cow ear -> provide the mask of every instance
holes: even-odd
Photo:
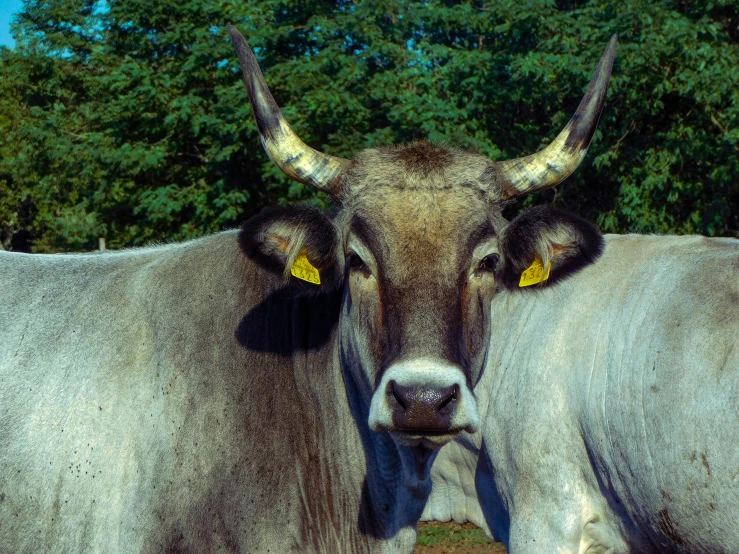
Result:
[[[299,205],[294,205],[269,210],[251,218],[244,225],[239,235],[239,243],[244,254],[259,265],[273,272],[284,276],[290,283],[303,285],[301,289],[317,292],[326,288],[336,288],[341,280],[337,257],[338,238],[335,228],[327,216],[315,207]]]
[[[538,206],[526,210],[511,222],[503,232],[500,243],[503,260],[501,275],[503,284],[510,289],[518,289],[528,284],[536,284],[523,290],[529,290],[551,285],[568,277],[596,260],[602,252],[604,245],[603,237],[597,228],[589,222],[571,213],[553,206]],[[550,262],[551,268],[547,279],[539,281],[546,273],[546,268]]]

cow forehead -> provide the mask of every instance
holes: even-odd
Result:
[[[500,212],[500,198],[494,166],[485,158],[475,153],[421,142],[405,145],[365,150],[356,156],[344,179],[341,202],[343,219],[347,229],[360,236],[378,258],[388,277],[406,278],[405,273],[411,269],[417,273],[431,273],[437,278],[446,273],[450,276],[459,272],[461,263],[467,263],[471,241],[492,233],[491,217]]]
[[[418,248],[439,250],[462,246],[459,241],[465,241],[481,227],[490,226],[489,204],[477,194],[468,190],[453,191],[405,190],[387,187],[375,190],[354,202],[352,212],[352,221],[361,224],[350,226],[363,238],[362,234],[373,234],[374,246],[384,252],[397,250],[408,253]]]
[[[455,189],[467,189],[485,197],[493,199],[500,198],[498,182],[499,178],[495,166],[484,157],[476,153],[422,142],[404,145],[369,149],[359,153],[352,161],[350,169],[346,175],[344,191],[345,198],[360,197],[370,191],[383,187],[385,194],[390,194],[392,190],[437,191]]]

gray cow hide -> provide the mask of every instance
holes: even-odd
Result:
[[[403,451],[386,434],[368,430],[366,407],[352,406],[351,377],[343,376],[337,360],[336,325],[340,295],[293,299],[282,289],[283,279],[259,268],[239,251],[235,232],[226,232],[193,242],[100,255],[23,255],[0,251],[0,553],[106,553],[307,552],[410,552],[415,541],[415,529],[429,486],[413,472],[403,474]]]
[[[443,449],[432,471],[433,491],[423,519],[471,521],[488,529],[507,545],[509,554],[558,553],[739,553],[739,240],[696,237],[625,236],[607,236],[603,257],[568,280],[535,294],[499,294],[492,303],[491,340],[487,365],[475,389],[482,425],[480,434],[462,436]]]

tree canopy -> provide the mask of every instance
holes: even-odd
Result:
[[[530,203],[555,202],[597,223],[603,232],[696,233],[739,237],[739,7],[734,0],[424,0],[181,0],[177,3],[136,0],[26,0],[14,24],[15,50],[0,48],[0,242],[5,248],[43,252],[94,249],[100,236],[113,247],[186,239],[237,225],[266,206],[295,201],[324,202],[320,195],[282,176],[262,150],[225,26],[233,23],[253,46],[275,97],[292,126],[310,146],[346,158],[366,147],[423,138],[477,150],[495,160],[531,154],[553,139],[574,112],[610,35],[619,33],[619,45],[606,107],[588,156],[578,171],[561,185],[507,209],[508,216]]]

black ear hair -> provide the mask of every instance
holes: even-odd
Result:
[[[338,251],[338,239],[336,231],[332,223],[325,214],[315,207],[302,205],[294,205],[270,209],[249,219],[244,225],[239,234],[239,244],[245,255],[259,265],[275,273],[283,275],[293,284],[301,284],[303,289],[316,292],[320,289],[335,288],[341,283],[342,273],[339,268],[337,257]],[[305,254],[308,260],[319,272],[321,284],[317,285],[291,276],[290,269],[300,254]]]
[[[525,211],[513,220],[504,231],[500,243],[504,263],[501,276],[503,284],[510,289],[518,289],[522,273],[539,257],[545,267],[551,261],[551,272],[549,278],[536,286],[528,287],[532,289],[553,284],[566,278],[595,261],[603,251],[604,241],[600,232],[593,224],[565,210],[552,206],[536,206]]]

